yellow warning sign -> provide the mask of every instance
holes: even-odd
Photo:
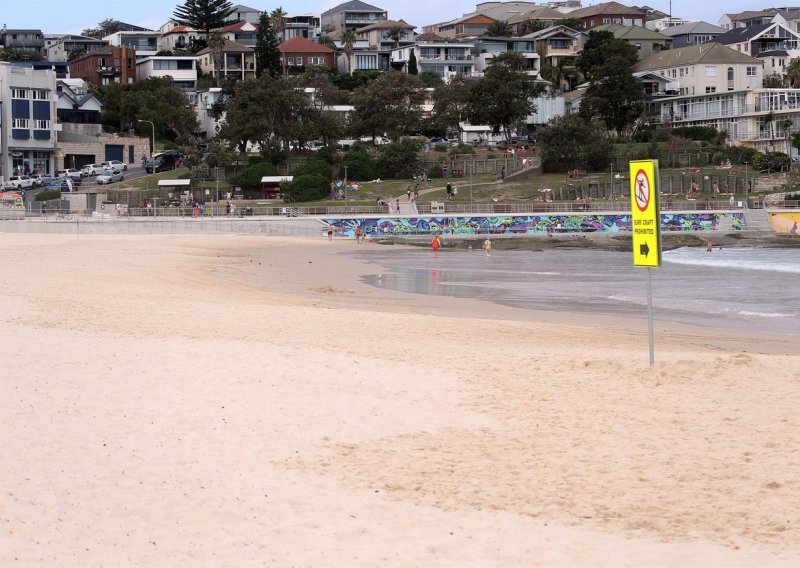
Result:
[[[660,217],[658,201],[658,160],[653,160],[629,161],[629,166],[631,185],[632,223],[633,245],[633,266],[652,267],[659,267],[661,263],[661,244]]]

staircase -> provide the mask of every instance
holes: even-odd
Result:
[[[747,230],[758,231],[771,231],[771,227],[768,215],[765,209],[761,208],[750,208],[746,206],[743,210],[744,216],[745,226]]]

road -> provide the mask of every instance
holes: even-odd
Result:
[[[126,181],[134,180],[151,174],[147,174],[142,166],[128,165],[128,169],[123,172],[125,180]],[[104,187],[96,185],[95,176],[82,178],[81,184],[76,186],[76,192],[86,188],[99,187]],[[44,187],[35,187],[26,191],[24,200],[26,203],[34,201],[37,194],[45,189]],[[117,184],[109,184],[109,186],[113,186]]]

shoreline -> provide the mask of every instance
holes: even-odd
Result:
[[[636,565],[779,566],[800,562],[800,497],[791,474],[800,437],[796,371],[800,358],[784,338],[760,338],[680,325],[657,327],[657,365],[647,366],[645,323],[601,318],[591,322],[532,320],[513,308],[472,300],[421,296],[376,289],[358,280],[370,266],[350,256],[353,241],[247,236],[9,235],[1,244],[0,320],[6,344],[0,418],[8,442],[0,450],[0,482],[5,490],[3,516],[11,528],[0,536],[0,564],[120,565],[237,564],[364,566],[618,566],[620,557]]]

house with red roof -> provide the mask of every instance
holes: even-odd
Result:
[[[295,37],[279,45],[279,49],[286,61],[287,67],[289,74],[298,74],[303,72],[306,66],[313,65],[322,66],[329,70],[336,70],[335,52],[332,49],[303,37]]]

